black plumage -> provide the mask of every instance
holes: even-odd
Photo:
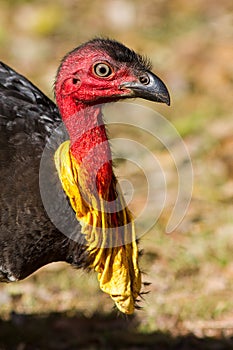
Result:
[[[0,281],[12,281],[24,278],[42,266],[53,261],[63,260],[80,267],[87,265],[87,257],[83,238],[81,235],[79,243],[69,238],[58,230],[52,223],[45,210],[41,199],[39,185],[39,170],[42,153],[51,134],[62,122],[56,105],[26,79],[4,64],[0,62],[0,172],[1,176],[0,187],[0,202],[1,206],[0,229]],[[58,145],[49,141],[46,146],[51,149],[47,154],[47,161],[46,184],[51,194],[56,193],[56,202],[57,218],[60,210],[64,213],[66,207],[68,212],[66,216],[70,226],[74,222],[73,231],[79,235],[79,225],[74,215],[70,218],[71,212],[55,170],[53,159],[53,155]],[[60,139],[65,138],[65,134],[60,135]]]
[[[112,39],[104,38],[95,38],[87,42],[94,50],[98,50],[103,51],[112,58],[115,62],[127,64],[129,67],[134,68],[139,71],[150,71],[152,68],[152,64],[150,60],[147,56],[143,56],[137,53],[133,50],[129,48],[117,41]],[[58,70],[58,74],[61,66],[68,56],[83,48],[87,46],[86,42],[65,55]]]

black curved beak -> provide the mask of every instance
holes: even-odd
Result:
[[[130,90],[128,97],[139,97],[144,99],[162,103],[166,103],[169,107],[170,103],[170,96],[167,88],[161,79],[152,73],[150,72],[145,72],[139,77],[138,81],[129,82],[125,82],[120,85],[120,89],[125,89]]]

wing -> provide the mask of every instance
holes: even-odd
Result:
[[[0,174],[1,178],[0,185],[0,205],[1,209],[0,234],[0,281],[12,281],[24,278],[40,267],[52,261],[64,260],[77,265],[82,265],[85,257],[83,244],[78,244],[62,233],[56,227],[51,221],[44,208],[41,198],[39,184],[39,178],[40,162],[45,145],[48,149],[44,162],[46,179],[42,174],[42,179],[51,193],[52,205],[61,222],[73,221],[72,232],[78,234],[79,230],[79,225],[73,213],[71,213],[69,205],[61,188],[53,162],[53,155],[58,143],[62,140],[67,137],[65,131],[58,131],[60,141],[55,136],[56,142],[51,142],[50,139],[53,132],[62,122],[56,105],[25,78],[4,64],[0,62]]]

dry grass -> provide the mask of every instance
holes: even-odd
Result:
[[[81,42],[93,37],[98,33],[118,39],[151,57],[154,65],[154,69],[168,84],[172,97],[172,107],[147,105],[163,114],[175,125],[185,141],[191,155],[194,171],[194,186],[192,199],[188,212],[181,225],[170,236],[163,233],[172,208],[171,203],[166,206],[155,228],[140,241],[145,253],[141,262],[145,274],[144,279],[151,283],[150,292],[141,303],[143,310],[136,312],[135,318],[126,320],[111,315],[112,301],[99,290],[95,275],[76,271],[63,264],[55,264],[44,268],[28,279],[16,284],[0,285],[0,349],[153,349],[157,347],[166,349],[233,349],[233,301],[232,297],[233,279],[233,207],[232,106],[233,58],[232,1],[200,1],[188,2],[180,0],[170,1],[120,1],[86,2],[61,0],[55,3],[39,1],[0,1],[0,47],[1,59],[27,76],[52,97],[51,88],[57,65],[63,54]],[[171,176],[168,189],[172,195],[176,185],[175,172],[170,165]],[[167,154],[158,147],[156,151],[161,160],[167,163]],[[125,16],[114,16],[114,7],[119,5]]]

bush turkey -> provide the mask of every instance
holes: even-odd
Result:
[[[110,295],[121,312],[129,314],[133,312],[141,287],[141,275],[138,263],[138,250],[133,220],[129,210],[125,205],[123,195],[118,189],[112,166],[111,153],[102,116],[101,104],[128,98],[140,97],[148,100],[170,104],[169,92],[163,82],[151,72],[151,66],[148,60],[114,40],[97,38],[83,44],[66,55],[62,61],[58,70],[55,83],[55,93],[57,106],[30,82],[5,64],[0,62],[0,169],[1,173],[0,192],[1,217],[0,226],[0,282],[11,282],[23,279],[41,267],[51,262],[64,261],[78,268],[92,268],[97,272],[101,289]],[[41,197],[39,182],[41,182],[49,199],[49,209],[44,207]],[[40,166],[43,152],[47,148],[47,155],[40,176]],[[51,219],[48,210],[56,214],[58,224]],[[62,132],[59,128],[62,120],[65,126]]]

